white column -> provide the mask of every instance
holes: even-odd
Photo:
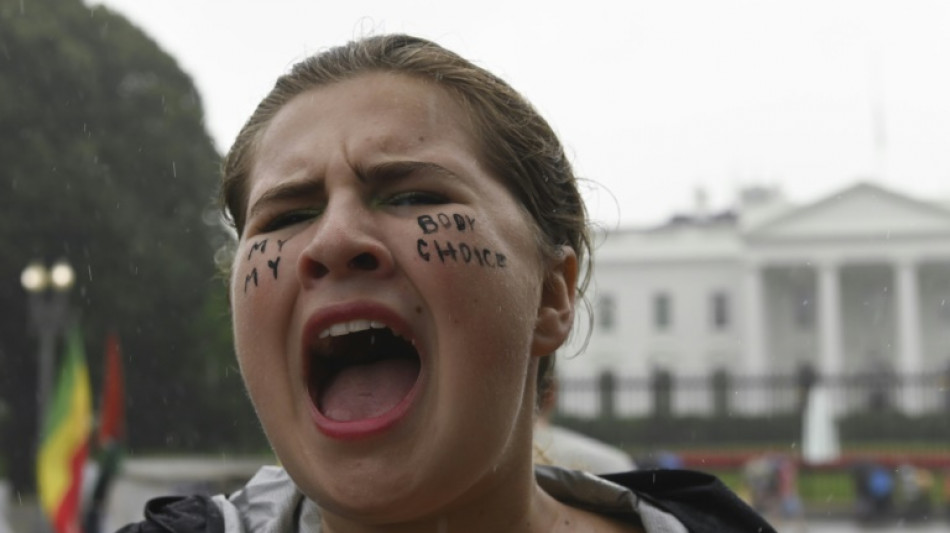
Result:
[[[768,320],[764,286],[764,270],[760,264],[750,263],[743,271],[743,291],[744,307],[743,312],[744,331],[742,368],[737,370],[737,374],[755,377],[763,376],[767,369],[767,327]],[[736,390],[732,397],[732,408],[745,413],[753,414],[762,413],[767,410],[764,390],[760,388]],[[756,387],[755,382],[750,380],[751,386]]]
[[[764,304],[764,283],[763,278],[764,272],[759,264],[750,264],[744,271],[743,287],[744,299],[744,357],[743,374],[761,376],[766,371],[766,308]]]
[[[899,375],[903,378],[918,376],[923,370],[922,359],[920,309],[917,268],[916,263],[908,260],[899,260],[896,264],[897,304],[896,309],[897,315],[898,356],[897,367]],[[916,389],[910,388],[901,390],[900,401],[906,411],[914,414],[922,409],[921,398]]]
[[[840,278],[838,265],[832,262],[819,263],[817,288],[818,310],[817,323],[819,327],[820,342],[819,367],[822,376],[835,376],[840,375],[843,369],[843,355],[841,313]]]

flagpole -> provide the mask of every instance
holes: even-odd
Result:
[[[63,259],[48,268],[39,261],[32,262],[21,273],[21,284],[29,294],[29,308],[32,324],[39,338],[37,390],[37,443],[42,435],[52,382],[52,376],[54,369],[56,342],[58,336],[62,334],[67,323],[69,314],[68,295],[75,281],[75,274],[70,264]]]
[[[37,422],[35,451],[38,455],[42,445],[47,413],[49,407],[55,361],[55,354],[57,337],[63,334],[69,321],[69,292],[75,281],[74,271],[69,263],[61,259],[49,268],[39,261],[32,262],[21,272],[21,285],[29,294],[29,311],[32,325],[39,339],[37,379],[36,418]],[[38,520],[35,526],[37,532],[44,533],[51,531],[51,525],[44,513],[41,505],[37,505]]]

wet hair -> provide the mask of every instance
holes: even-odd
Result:
[[[500,78],[433,42],[412,36],[394,34],[367,37],[316,54],[298,63],[286,74],[282,75],[242,128],[224,161],[221,194],[222,209],[239,236],[243,233],[249,193],[248,182],[258,142],[273,117],[294,97],[309,90],[372,72],[398,73],[431,82],[449,92],[471,119],[480,152],[480,160],[488,171],[503,182],[533,221],[541,255],[548,259],[557,258],[563,245],[571,246],[577,255],[581,277],[577,287],[578,301],[588,305],[584,295],[589,280],[591,241],[586,211],[572,167],[555,132],[527,100]],[[554,376],[554,353],[540,359],[538,377],[538,398],[548,390]]]

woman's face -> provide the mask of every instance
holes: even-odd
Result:
[[[247,223],[234,264],[230,288],[238,359],[250,396],[279,459],[303,491],[333,514],[383,521],[425,516],[465,498],[494,491],[511,468],[529,461],[536,357],[553,352],[570,330],[573,280],[564,281],[564,265],[542,260],[529,219],[500,181],[482,168],[467,116],[445,90],[401,74],[371,73],[306,92],[291,100],[274,118],[261,137],[250,174]]]

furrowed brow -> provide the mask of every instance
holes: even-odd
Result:
[[[459,179],[457,175],[448,169],[436,163],[419,161],[393,161],[379,164],[373,166],[365,169],[358,169],[357,173],[361,182],[384,182],[393,181],[405,178],[417,172],[430,172],[449,179]]]
[[[271,204],[297,199],[303,197],[313,197],[321,193],[323,189],[322,183],[316,181],[309,180],[305,181],[289,182],[279,184],[263,193],[254,203],[250,209],[248,218],[251,218]]]

